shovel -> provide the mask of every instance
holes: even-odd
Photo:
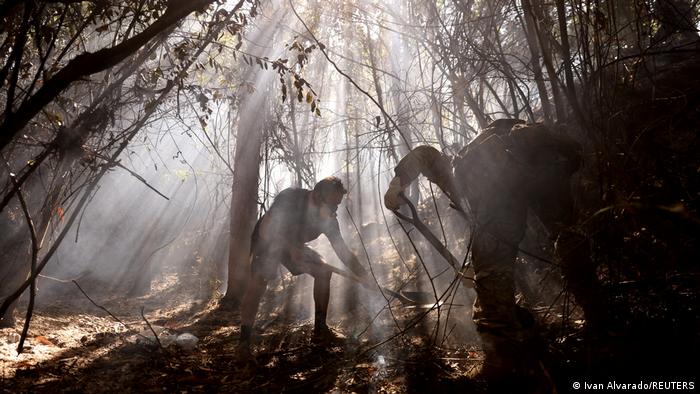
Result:
[[[425,292],[397,292],[385,287],[379,286],[382,291],[392,297],[397,299],[405,306],[409,306],[415,308],[432,308],[435,303],[433,294]],[[371,283],[364,281],[359,277],[353,273],[322,262],[316,262],[324,269],[354,281],[370,289],[375,289],[375,283]],[[441,300],[438,306],[442,304]]]
[[[474,288],[475,283],[473,267],[469,263],[464,267],[442,242],[437,238],[425,223],[423,223],[419,217],[417,210],[413,203],[400,192],[400,196],[409,207],[412,216],[407,216],[396,210],[392,212],[401,219],[413,225],[445,259],[452,267],[456,273],[461,277],[463,286],[467,288]],[[459,209],[458,212],[464,212]]]

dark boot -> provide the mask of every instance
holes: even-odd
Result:
[[[326,321],[326,313],[320,311],[316,311],[315,315],[314,334],[314,339],[318,341],[331,341],[337,339],[337,337],[333,331],[327,326]]]
[[[498,393],[507,392],[548,393],[554,391],[554,384],[540,357],[541,352],[535,340],[518,341],[483,332],[481,336],[486,357],[480,375],[487,382],[490,392]]]
[[[253,331],[252,327],[247,325],[241,326],[241,330],[239,342],[237,350],[240,357],[246,359],[250,358],[252,354],[251,351],[251,343],[252,331]]]

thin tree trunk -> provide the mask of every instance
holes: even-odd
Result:
[[[354,133],[354,144],[356,159],[355,163],[356,165],[356,169],[355,173],[356,177],[356,195],[357,219],[360,225],[364,224],[363,213],[362,183],[362,175],[361,173],[362,167],[359,144],[359,138],[357,126],[355,120],[352,121]]]
[[[273,74],[251,66],[245,79],[255,81],[256,90],[243,98],[238,110],[238,124],[236,132],[236,144],[234,159],[230,223],[230,234],[227,291],[221,302],[225,307],[238,308],[246,286],[248,275],[251,237],[258,214],[258,200],[259,176],[262,160],[261,151],[269,121],[272,117],[269,102],[274,79]],[[253,42],[258,41],[271,42],[279,30],[283,12],[277,12],[274,18],[265,28],[258,31],[256,36],[250,37]],[[295,100],[294,95],[290,93],[290,99]],[[262,56],[262,52],[252,54]],[[260,51],[260,48],[251,50]]]
[[[565,77],[566,84],[565,88],[568,100],[573,110],[577,120],[580,125],[584,125],[585,120],[578,101],[573,74],[573,68],[571,59],[570,46],[568,34],[565,5],[563,0],[555,0],[558,19],[558,23],[561,37],[561,46]]]
[[[384,102],[384,96],[382,86],[376,71],[377,69],[374,44],[368,35],[366,39],[369,55],[370,67],[377,97],[378,104],[386,109]],[[399,159],[393,145],[393,133],[391,130],[392,124],[385,113],[383,113],[384,123],[386,131],[389,135],[389,139],[388,146],[390,155],[397,163]],[[397,132],[401,132],[398,129]]]
[[[528,0],[523,1],[524,19],[523,26],[525,29],[528,46],[531,56],[531,64],[542,107],[545,122],[551,123],[553,119],[551,105],[540,62],[540,53],[536,30],[535,26],[536,20]]]
[[[567,113],[564,101],[562,100],[558,77],[556,71],[554,64],[554,60],[547,40],[540,26],[540,22],[544,20],[546,16],[541,4],[533,5],[532,0],[524,0],[524,3],[528,3],[534,20],[533,26],[537,37],[543,61],[548,74],[555,106],[555,112],[557,116],[557,121],[562,122],[566,121]]]
[[[289,119],[290,117],[292,135],[294,168],[296,177],[295,184],[296,187],[302,187],[303,181],[302,171],[303,163],[303,159],[300,146],[298,129],[296,121],[296,117],[297,113],[296,108],[296,99],[293,97],[289,97],[290,110]],[[288,91],[292,92],[294,88],[290,77],[288,80]]]
[[[266,98],[256,94],[252,94],[248,97],[240,108],[235,151],[231,205],[228,283],[226,294],[222,302],[228,306],[237,307],[245,289],[248,273],[251,235],[257,218],[258,206],[259,171],[262,160],[261,151],[263,140],[263,130],[265,119],[268,115],[268,109],[266,104],[261,117],[260,100],[266,103]]]

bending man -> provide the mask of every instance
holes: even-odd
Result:
[[[329,177],[317,183],[313,190],[298,188],[288,188],[278,194],[270,208],[257,222],[252,235],[250,276],[247,288],[242,300],[241,311],[241,345],[245,347],[249,346],[253,326],[259,303],[269,281],[277,276],[279,262],[283,265],[294,275],[309,273],[314,279],[315,324],[314,335],[320,337],[332,335],[326,323],[330,292],[331,272],[322,266],[323,261],[320,255],[305,244],[325,233],[339,259],[357,275],[364,278],[367,274],[355,255],[350,251],[341,235],[336,215],[336,210],[346,192],[339,178]]]
[[[531,321],[515,303],[514,269],[519,245],[525,234],[528,209],[536,214],[557,242],[556,250],[567,286],[584,312],[587,325],[595,330],[602,322],[603,309],[594,266],[589,257],[588,242],[570,228],[574,223],[573,201],[570,186],[571,175],[579,169],[581,158],[579,144],[569,137],[553,132],[541,124],[526,125],[523,121],[505,119],[494,122],[452,160],[432,147],[424,146],[416,148],[400,161],[395,169],[395,175],[385,196],[385,205],[393,211],[405,202],[400,195],[421,173],[441,188],[457,206],[462,206],[465,198],[470,212],[476,223],[472,252],[477,294],[473,317],[482,338],[487,356],[487,366],[507,372],[513,369],[532,337],[530,330]]]

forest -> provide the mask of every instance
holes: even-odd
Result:
[[[550,393],[607,390],[695,390],[700,363],[700,215],[700,2],[696,0],[239,0],[5,0],[0,5],[0,392],[6,392],[115,392]]]

